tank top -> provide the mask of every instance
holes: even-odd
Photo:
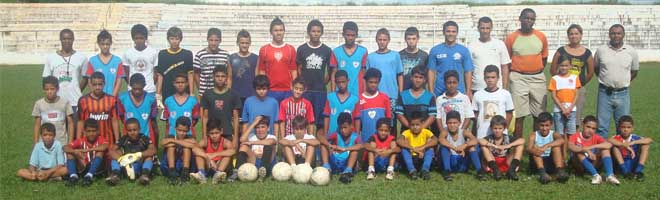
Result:
[[[553,135],[554,131],[550,130],[549,134],[546,136],[545,137],[541,135],[539,131],[535,131],[535,136],[536,134],[535,141],[535,145],[539,147],[552,142],[554,141]],[[550,155],[552,149],[548,148],[543,152],[542,156],[545,157]]]
[[[391,145],[392,140],[393,142],[394,136],[390,135],[384,140],[382,142],[378,136],[378,134],[374,134],[373,137],[376,144],[376,148],[379,149],[390,149]]]
[[[357,135],[358,134],[352,133],[349,139],[348,143],[345,142],[343,136],[342,136],[338,134],[337,137],[337,146],[343,148],[345,148],[353,146],[355,142]],[[336,156],[337,160],[344,160],[348,159],[350,152],[351,151],[346,151],[339,153],[335,153],[335,158]]]
[[[446,138],[448,142],[452,145],[456,147],[461,145],[465,144],[465,138],[462,130],[459,130],[457,134],[458,136],[458,137],[455,141],[453,138],[451,134],[448,134]],[[452,155],[459,155],[458,153],[453,150],[450,150]]]
[[[210,137],[207,138],[207,143],[205,152],[208,153],[213,153],[225,151],[223,146],[224,142],[224,138],[221,137],[217,148],[213,148],[213,147]],[[212,160],[217,161],[221,159],[220,155],[215,157],[213,157]]]

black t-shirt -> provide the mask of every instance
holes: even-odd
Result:
[[[297,50],[296,63],[302,66],[301,71],[301,75],[306,81],[308,91],[322,92],[326,92],[326,85],[324,81],[324,76],[328,68],[331,57],[333,54],[332,49],[325,45],[326,44],[321,44],[321,46],[316,48],[310,47],[308,43],[306,43],[299,46]]]
[[[217,93],[214,89],[205,92],[201,100],[201,107],[208,110],[208,116],[209,120],[218,120],[221,122],[223,129],[223,134],[226,136],[233,134],[233,127],[232,120],[233,110],[241,110],[242,106],[239,96],[230,89],[221,94]]]
[[[182,73],[187,75],[189,73],[193,70],[193,56],[191,51],[185,49],[181,49],[178,53],[171,53],[166,49],[159,51],[158,58],[158,64],[156,68],[155,67],[156,72],[163,76],[162,88],[161,91],[163,100],[175,93],[175,89],[173,85],[176,75]]]
[[[580,80],[580,83],[584,86],[586,79],[587,69],[588,63],[588,59],[592,56],[592,52],[588,49],[585,48],[585,52],[581,55],[580,56],[576,56],[572,55],[567,52],[566,51],[564,47],[560,47],[557,51],[561,57],[562,56],[565,55],[569,57],[572,66],[570,70],[569,68],[569,73],[576,72],[580,73],[579,74],[578,76]]]
[[[255,76],[255,70],[258,59],[257,55],[253,53],[246,57],[242,57],[237,53],[235,53],[231,55],[230,54],[229,58],[232,68],[232,90],[237,93],[241,97],[249,97],[254,95],[254,89],[252,83]]]
[[[125,135],[118,140],[120,141],[116,144],[125,154],[128,153],[133,153],[146,151],[151,143],[151,140],[147,137],[141,134],[140,134],[137,139],[136,141],[131,140],[128,135]]]
[[[410,89],[412,86],[411,75],[410,73],[413,68],[417,66],[420,66],[426,69],[428,57],[428,53],[420,49],[415,53],[412,53],[406,52],[404,48],[403,50],[399,51],[403,66],[404,84],[404,89]]]

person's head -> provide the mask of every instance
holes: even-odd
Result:
[[[445,72],[443,76],[447,94],[456,94],[459,82],[459,76],[457,71],[455,70],[449,70]]]
[[[376,34],[376,40],[378,47],[380,51],[387,50],[389,42],[390,42],[390,35],[389,31],[385,28],[382,28],[378,30]]]
[[[266,138],[268,134],[269,131],[270,117],[262,115],[262,118],[258,121],[256,126],[255,129],[255,133],[257,137],[257,138],[262,139]]]
[[[96,140],[99,135],[98,128],[99,130],[99,125],[97,120],[90,118],[86,120],[85,120],[83,124],[84,137],[89,141],[96,141]]]
[[[417,48],[417,45],[420,38],[419,37],[419,30],[415,27],[409,27],[405,30],[404,34],[404,38],[408,49],[413,49]]]
[[[238,32],[236,42],[239,48],[239,52],[248,52],[251,44],[251,36],[249,32],[247,30],[243,29]]]
[[[457,133],[461,127],[461,117],[459,112],[454,110],[452,110],[446,114],[446,118],[445,122],[447,127],[447,131],[450,133]]]
[[[342,35],[345,41],[345,44],[350,46],[354,45],[356,40],[358,36],[358,26],[355,22],[351,21],[348,21],[344,23],[342,29]]]
[[[101,30],[97,36],[97,43],[100,49],[101,53],[106,55],[110,53],[110,49],[112,44],[112,36],[108,31],[104,29],[105,30]]]
[[[423,89],[425,85],[427,76],[427,71],[425,67],[421,66],[416,66],[412,68],[410,73],[411,75],[412,87],[415,89]]]
[[[498,67],[494,65],[487,65],[484,70],[484,79],[488,88],[493,89],[497,87],[497,83],[500,77],[500,71]]]
[[[347,72],[344,70],[338,70],[335,74],[334,76],[335,80],[335,84],[337,88],[337,90],[341,93],[343,93],[347,91],[347,88],[349,80]]]
[[[140,126],[139,121],[135,118],[130,118],[126,120],[125,129],[126,127],[126,133],[128,137],[132,140],[136,140],[139,136],[140,132]]]
[[[301,138],[307,133],[307,127],[308,123],[306,118],[305,117],[301,115],[296,115],[292,121],[293,131],[296,137]]]
[[[559,66],[558,70],[558,74],[563,75],[569,74],[568,73],[572,66],[570,57],[568,55],[564,54],[563,54],[559,57],[558,62]]]
[[[148,30],[145,25],[139,24],[135,24],[131,29],[131,37],[134,43],[136,48],[142,49],[146,47],[146,42],[148,38]]]
[[[627,138],[631,135],[634,130],[634,122],[632,116],[628,115],[623,115],[625,116],[621,116],[618,120],[618,127],[619,133],[622,137]]]
[[[595,134],[598,127],[598,122],[597,118],[592,115],[589,115],[585,117],[582,122],[582,128],[583,128],[582,132],[582,136],[585,138],[589,138],[594,134]]]
[[[377,120],[376,124],[376,128],[378,136],[381,140],[386,139],[390,134],[391,127],[390,124],[391,120],[388,118],[381,118]]]
[[[528,33],[532,31],[533,30],[533,26],[535,22],[536,18],[536,14],[534,10],[530,8],[526,8],[522,10],[519,17],[519,20],[521,24],[521,31],[525,33]]]
[[[104,92],[103,89],[105,85],[105,77],[102,72],[100,72],[96,71],[98,72],[93,72],[91,76],[90,75],[90,79],[89,86],[90,84],[91,93],[95,95],[95,96],[99,96],[103,95]]]
[[[42,79],[42,88],[46,96],[46,99],[50,100],[54,100],[57,96],[57,92],[59,89],[58,79],[56,77],[52,76],[47,76]]]
[[[186,92],[188,88],[188,78],[187,74],[183,73],[178,73],[180,74],[176,74],[174,80],[174,84],[175,92],[179,94],[181,94],[186,93]]]
[[[228,79],[227,67],[223,65],[218,65],[216,66],[215,66],[213,71],[214,83],[216,88],[224,88],[226,84],[227,79]]]
[[[541,135],[543,136],[547,136],[550,132],[551,128],[553,125],[553,118],[551,114],[547,112],[541,112],[536,119],[536,123],[538,124],[539,130],[538,130]]]
[[[377,92],[378,90],[378,86],[380,82],[382,76],[381,71],[375,68],[369,68],[364,74],[364,78],[366,86],[366,92],[370,93],[372,94]]]
[[[485,17],[481,17],[478,21],[478,30],[481,39],[489,39],[491,36],[491,32],[493,27],[493,23],[491,18],[484,16]]]
[[[220,120],[214,120],[216,119],[212,120],[208,120],[206,128],[207,128],[207,135],[211,141],[216,143],[219,142],[223,134],[223,130],[222,123]]]
[[[140,73],[135,73],[130,77],[129,84],[131,87],[131,91],[132,95],[140,97],[144,94],[144,88],[146,84],[146,81],[144,76]]]
[[[310,21],[307,26],[307,33],[310,39],[310,41],[315,42],[319,42],[324,30],[323,24],[318,19],[314,19]]]
[[[623,39],[625,36],[625,30],[623,25],[619,24],[613,24],[609,29],[609,31],[610,45],[614,46],[618,46],[623,44]]]
[[[170,28],[169,28],[166,34],[167,36],[167,38],[170,48],[175,50],[179,48],[183,37],[182,30],[179,28],[175,26]]]
[[[352,132],[352,126],[353,120],[351,114],[347,112],[344,112],[340,113],[337,119],[337,123],[339,127],[339,133],[343,136],[345,137],[350,135]]]
[[[272,37],[273,41],[279,43],[283,41],[285,30],[285,26],[283,22],[280,18],[276,18],[272,20],[270,24],[270,33]]]
[[[253,88],[255,89],[255,93],[258,98],[262,98],[266,97],[270,84],[268,77],[266,75],[260,74],[262,75],[257,75],[253,80]]]
[[[443,24],[443,34],[445,39],[445,43],[449,44],[453,44],[457,42],[456,41],[458,33],[458,25],[456,22],[452,21],[448,21]]]
[[[70,29],[66,28],[68,29],[63,29],[60,31],[59,38],[61,43],[62,49],[63,50],[67,51],[71,51],[73,48],[73,43],[75,39],[74,32]]]
[[[580,44],[582,38],[583,32],[583,30],[581,26],[577,24],[571,24],[567,30],[567,36],[570,44]]]
[[[409,127],[411,132],[416,135],[420,133],[422,130],[422,126],[424,119],[424,115],[422,112],[418,111],[413,111],[410,116],[409,123],[410,127]]]
[[[302,96],[306,89],[306,83],[302,76],[298,76],[297,78],[293,80],[292,87],[292,96],[294,99],[298,99],[302,98]]]
[[[176,137],[179,138],[184,138],[191,128],[191,119],[187,118],[189,117],[182,116],[176,119],[175,126]]]
[[[220,29],[216,28],[210,28],[207,33],[207,50],[214,53],[219,51],[219,44],[221,43],[222,37],[222,33]]]
[[[497,115],[493,117],[490,122],[490,127],[492,134],[494,134],[495,137],[498,138],[502,137],[506,128],[507,124],[506,120],[503,116],[499,115]]]
[[[45,146],[49,146],[53,144],[55,136],[56,136],[56,129],[54,125],[55,124],[49,123],[51,122],[46,122],[40,126],[40,133],[42,141],[43,142]]]

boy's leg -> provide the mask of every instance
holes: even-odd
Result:
[[[513,180],[518,180],[518,177],[516,173],[520,164],[520,162],[522,159],[523,154],[524,150],[524,146],[522,145],[517,145],[519,146],[512,147],[513,153],[513,158],[510,160],[509,165],[509,169],[507,173],[508,177]]]
[[[64,166],[59,166],[51,175],[50,177],[61,177],[67,175],[67,168]]]
[[[348,161],[346,165],[346,169],[343,171],[346,173],[353,173],[353,170],[356,164],[358,157],[358,151],[351,151],[349,154],[349,156]]]
[[[473,146],[474,147],[470,147],[469,150],[468,155],[471,162],[475,168],[475,169],[477,172],[477,174],[483,174],[483,170],[481,165],[481,161],[479,157],[479,153],[478,148]]]
[[[566,132],[562,135],[573,134],[576,132],[576,124],[577,116],[576,111],[572,111],[567,119],[566,124],[565,131]],[[565,144],[567,143],[566,141]]]
[[[566,119],[562,113],[560,112],[553,112],[553,120],[554,128],[555,132],[556,132],[561,135],[565,135],[567,132],[565,128],[567,128],[567,126],[565,126]]]
[[[562,153],[564,153],[564,151],[560,148],[562,147],[553,147],[551,151],[552,160],[555,170],[557,178],[557,180],[561,183],[563,183],[567,181],[569,177],[565,170],[566,166],[564,162],[564,158]]]
[[[16,174],[17,176],[22,178],[26,180],[32,181],[37,180],[37,172],[33,173],[28,169],[19,169]]]
[[[315,151],[315,147],[309,145],[306,147],[305,158],[305,163],[310,165],[313,164]]]
[[[451,155],[450,150],[446,147],[442,146],[441,148],[440,146],[440,155],[442,162],[442,171],[443,175],[448,174],[451,170]]]
[[[410,150],[403,148],[401,152],[401,155],[406,166],[407,171],[408,169],[409,174],[413,174],[413,173],[417,172],[417,171],[414,165],[412,155],[410,151]]]
[[[644,180],[643,173],[644,166],[649,154],[650,145],[646,144],[648,145],[639,145],[639,150],[637,155],[635,159],[633,159],[637,162],[635,163],[636,165],[634,171],[634,175],[637,180],[642,181]]]
[[[430,169],[432,161],[433,161],[434,155],[435,152],[433,148],[427,148],[424,154],[421,175],[424,180],[428,180],[431,178],[430,175]]]
[[[295,159],[295,155],[291,147],[286,146],[282,148],[283,150],[284,156],[287,162],[291,165],[296,165]]]
[[[371,180],[371,179],[375,178],[375,162],[376,156],[374,152],[367,152],[368,162],[367,176],[367,180]]]
[[[263,176],[265,176],[271,173],[272,163],[274,159],[273,158],[276,146],[274,145],[270,145],[268,146],[264,146],[261,161],[262,166],[265,167],[266,171],[266,174]]]
[[[331,168],[330,164],[329,163],[329,154],[328,147],[327,147],[324,145],[320,145],[321,158],[322,164],[323,162],[323,167],[324,167],[330,170]]]

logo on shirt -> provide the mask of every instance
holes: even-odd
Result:
[[[337,112],[336,108],[332,108],[331,110],[331,114],[334,115],[337,113]]]
[[[353,63],[353,67],[356,68],[358,68],[360,66],[360,62],[358,61],[354,61]]]
[[[58,112],[50,112],[48,113],[47,114],[48,118],[51,119],[57,119],[58,117]]]
[[[111,74],[114,74],[118,71],[116,69],[112,68],[109,70]]]
[[[461,54],[460,54],[457,52],[453,54],[454,61],[455,60],[460,60],[462,58]]]
[[[220,110],[223,110],[224,106],[224,100],[215,100],[215,107]]]
[[[107,120],[109,119],[109,114],[105,113],[106,112],[102,112],[100,113],[91,113],[89,114],[89,118],[94,119],[98,121]]]
[[[126,119],[134,118],[134,113],[133,112],[130,112],[126,113]]]
[[[146,68],[146,61],[142,59],[138,59],[136,62],[135,67],[136,65],[136,71],[144,72]]]
[[[346,63],[346,62],[342,60],[340,64],[341,69],[342,68],[345,67]]]
[[[368,112],[368,116],[372,119],[374,119],[376,116],[376,111],[372,111],[374,110]]]
[[[143,113],[141,116],[143,120],[147,120],[149,116],[149,114],[147,113]]]
[[[183,116],[187,117],[191,117],[191,112],[185,112],[184,111]]]
[[[282,52],[278,51],[274,53],[274,56],[277,61],[280,62],[283,56]]]
[[[447,57],[447,54],[437,54],[436,57],[438,59],[442,59]]]
[[[314,53],[311,53],[306,59],[307,66],[306,64],[307,69],[315,69],[320,70],[322,66],[323,62],[323,58],[319,56]]]

